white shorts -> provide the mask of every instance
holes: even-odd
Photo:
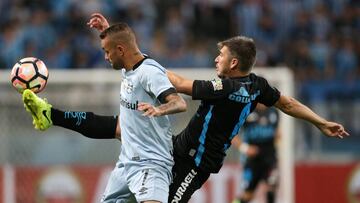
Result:
[[[110,177],[103,197],[101,202],[110,203],[122,203],[128,201],[133,194],[138,202],[153,200],[165,203],[168,201],[169,186],[172,178],[170,170],[153,162],[149,161],[141,161],[139,162],[133,162],[125,164],[125,165],[121,163],[116,166],[112,172]]]
[[[130,198],[132,194],[127,184],[126,176],[124,173],[125,171],[123,170],[124,168],[123,164],[117,164],[110,174],[104,193],[101,199],[101,202],[106,203],[127,203]]]

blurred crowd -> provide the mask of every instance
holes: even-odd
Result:
[[[87,27],[86,23],[93,12],[102,12],[111,22],[124,21],[131,25],[137,35],[141,50],[157,60],[166,67],[213,67],[217,51],[216,42],[235,35],[244,35],[254,38],[258,49],[257,66],[287,66],[294,70],[297,81],[355,81],[360,78],[360,44],[359,40],[360,32],[360,1],[356,0],[84,0],[80,1],[72,0],[0,0],[0,69],[10,69],[18,59],[27,56],[33,56],[43,59],[48,67],[64,69],[106,67],[106,63],[101,49],[97,32]]]

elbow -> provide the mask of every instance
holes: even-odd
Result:
[[[187,109],[187,104],[184,99],[181,99],[179,107],[179,111],[181,112],[185,112]]]
[[[294,105],[296,101],[294,98],[290,98],[288,102],[284,104],[283,105],[283,109],[282,107],[283,112],[288,113],[292,112],[292,110],[294,107]]]
[[[281,100],[279,103],[277,107],[283,112],[287,114],[288,114],[292,115],[291,114],[295,108],[295,107],[297,104],[298,103],[296,99],[291,97],[287,97],[287,98]]]
[[[159,106],[158,108],[159,108],[161,112],[160,115],[166,115],[176,113],[183,112],[187,110],[187,105],[184,99],[179,95],[175,93],[169,95],[165,98],[166,102],[165,104]]]
[[[185,100],[180,96],[178,95],[176,103],[177,112],[185,112],[187,109],[187,104]]]
[[[115,138],[121,141],[121,130],[119,122],[119,115],[117,118],[117,121],[115,133]]]

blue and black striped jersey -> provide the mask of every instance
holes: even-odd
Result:
[[[193,84],[193,99],[202,101],[196,113],[192,118],[188,125],[176,138],[174,144],[174,151],[178,156],[190,158],[196,166],[205,171],[213,173],[217,173],[221,167],[228,148],[230,147],[232,138],[237,134],[249,115],[254,109],[257,103],[261,103],[271,107],[280,97],[280,92],[275,88],[269,85],[266,79],[252,73],[247,76],[238,78],[217,79],[209,81],[199,80],[195,80]]]
[[[269,108],[262,110],[256,110],[249,116],[244,124],[243,133],[241,133],[242,138],[243,142],[254,145],[258,145],[260,146],[266,143],[271,143],[272,146],[273,144],[276,132],[279,122],[279,115],[278,111],[274,108]]]
[[[257,146],[259,150],[255,158],[267,159],[267,157],[276,157],[275,138],[276,134],[279,123],[279,113],[277,109],[273,108],[260,109],[256,108],[254,112],[250,114],[244,124],[242,132],[240,133],[241,139],[244,143],[246,143]],[[242,153],[242,161],[246,157],[246,155]]]

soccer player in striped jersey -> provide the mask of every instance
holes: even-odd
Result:
[[[101,117],[89,112],[64,112],[56,109],[29,90],[24,91],[23,100],[26,108],[33,116],[35,127],[41,130],[45,130],[53,124],[74,130],[92,138],[113,138],[117,135],[121,135],[122,146],[118,161],[110,177],[101,202],[114,203],[126,203],[133,193],[137,202],[152,203],[167,202],[169,189],[172,178],[171,170],[174,164],[173,157],[172,133],[168,114],[186,111],[186,103],[177,93],[167,76],[164,68],[154,60],[142,54],[138,48],[134,33],[126,23],[118,23],[103,30],[100,35],[102,47],[105,53],[105,59],[109,61],[114,69],[122,71],[122,80],[120,94],[120,117]]]
[[[215,59],[216,71],[219,78],[212,80],[193,80],[187,79],[168,70],[168,77],[178,92],[190,95],[195,100],[201,100],[201,103],[196,113],[192,118],[187,126],[174,140],[174,156],[175,164],[173,168],[173,174],[174,178],[173,182],[170,186],[169,203],[188,202],[192,194],[204,184],[209,177],[211,173],[218,173],[223,164],[227,149],[230,147],[232,139],[237,135],[240,129],[249,115],[255,108],[258,103],[264,104],[269,107],[274,106],[283,112],[291,116],[305,120],[311,123],[321,130],[326,136],[342,138],[349,135],[341,124],[328,121],[318,115],[295,99],[281,94],[277,89],[269,85],[266,79],[251,72],[255,63],[256,55],[256,47],[254,41],[250,38],[242,36],[236,36],[218,43],[219,54]]]

